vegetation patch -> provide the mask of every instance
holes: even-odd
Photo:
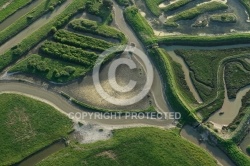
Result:
[[[82,49],[71,46],[69,46],[64,44],[48,41],[47,41],[43,43],[43,44],[40,48],[42,54],[52,57],[57,58],[63,60],[67,62],[71,62],[82,65],[87,69],[93,66],[98,56],[95,53],[87,51],[82,50]]]
[[[114,0],[121,6],[128,6],[133,3],[132,2],[131,0],[130,0]]]
[[[184,123],[191,123],[195,121],[194,117],[192,113],[192,107],[190,107],[190,103],[186,102],[191,100],[189,99],[190,95],[190,90],[188,91],[182,87],[180,90],[180,84],[177,83],[178,79],[175,74],[174,71],[173,67],[171,64],[172,59],[171,58],[165,51],[165,50],[157,48],[153,48],[149,50],[150,59],[151,58],[152,59],[155,65],[159,71],[163,80],[165,84],[165,95],[166,95],[169,102],[169,103],[174,110],[178,110],[178,112],[181,112],[182,116],[182,120],[179,122]]]
[[[228,94],[229,99],[236,98],[237,93],[239,90],[247,85],[249,85],[250,81],[250,71],[246,70],[242,64],[238,62],[237,63],[233,62],[235,63],[231,62],[233,63],[228,63],[225,67],[225,78],[226,86]]]
[[[237,19],[236,15],[232,13],[223,13],[225,14],[220,14],[212,15],[210,18],[211,21],[215,22],[230,23],[236,23]]]
[[[147,43],[152,43],[152,38],[154,37],[154,33],[152,27],[148,24],[147,20],[143,17],[141,15],[138,10],[135,6],[130,6],[132,7],[127,7],[124,12],[124,15],[127,22],[131,27],[140,39],[142,42]]]
[[[214,98],[216,94],[217,82],[217,77],[219,69],[220,62],[227,57],[234,56],[242,54],[247,54],[250,48],[237,48],[237,49],[215,50],[179,50],[175,51],[176,53],[184,59],[188,66],[190,70],[193,74],[191,78],[197,90],[203,101],[207,101]]]
[[[1,148],[0,161],[2,165],[11,165],[19,161],[51,143],[60,138],[67,135],[67,133],[71,131],[72,123],[68,118],[60,113],[52,107],[42,102],[26,97],[20,95],[8,94],[0,94],[1,112],[0,121],[1,135],[0,140],[2,143]]]
[[[20,58],[20,56],[24,55],[25,54],[40,42],[45,39],[46,39],[48,35],[51,35],[51,30],[58,29],[64,26],[68,23],[71,18],[79,12],[82,12],[84,8],[85,1],[81,0],[75,0],[69,5],[68,5],[66,9],[60,14],[51,21],[42,27],[34,33],[23,40],[19,45],[15,46],[11,49],[2,55],[1,54],[0,63],[0,71],[1,71],[9,65],[9,64],[14,62]]]
[[[166,26],[173,26],[178,27],[178,24],[175,22],[182,20],[189,20],[193,19],[199,15],[203,14],[207,12],[210,12],[220,10],[227,9],[228,7],[227,5],[219,2],[213,1],[211,2],[205,3],[192,8],[181,12],[167,19],[165,23]]]
[[[112,19],[113,21],[112,14],[113,2],[110,0],[87,0],[86,4],[86,8],[87,12],[89,12],[91,14],[101,17],[103,21],[103,23],[107,23],[107,24],[111,23]]]
[[[159,8],[159,4],[165,1],[166,0],[144,0],[147,7],[151,12],[153,14],[156,16],[160,16],[162,12],[163,11]]]
[[[101,51],[101,52],[111,47],[115,46],[115,44],[91,37],[81,35],[64,30],[58,30],[53,37],[53,39],[57,42],[58,42],[76,47],[79,47],[83,49],[89,49],[97,51]]]
[[[189,3],[193,1],[194,0],[177,0],[177,1],[173,3],[168,5],[164,8],[163,9],[164,12],[171,11],[175,10],[183,6],[184,6]]]
[[[89,20],[83,19],[77,19],[70,22],[69,27],[73,29],[74,30],[81,32],[94,34],[95,35],[99,35],[104,37],[117,39],[123,44],[127,43],[127,40],[124,34],[115,28],[102,24],[98,24],[97,22]]]
[[[77,78],[81,76],[85,75],[88,70],[79,65],[77,65],[63,61],[40,56],[40,55],[39,55],[34,54],[30,55],[19,63],[12,67],[8,72],[12,73],[13,72],[18,72],[30,74],[34,74],[44,79],[50,80],[51,81],[60,83],[69,81]]]
[[[94,166],[99,165],[112,165],[116,166],[121,165],[166,165],[170,163],[174,165],[201,166],[199,165],[210,166],[217,165],[216,161],[206,151],[191,143],[181,138],[175,130],[165,130],[154,128],[131,128],[125,129],[115,130],[113,136],[110,140],[84,145],[74,144],[47,158],[38,164],[39,166],[54,165],[80,165],[83,163]]]

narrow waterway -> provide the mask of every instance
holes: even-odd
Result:
[[[62,141],[58,141],[51,145],[36,153],[30,156],[18,164],[16,165],[19,166],[33,166],[37,164],[37,163],[51,155],[56,152],[64,148],[65,147],[65,143]]]
[[[199,139],[201,139],[201,135],[199,134],[197,130],[196,130],[190,126],[187,125],[186,127],[185,125],[181,131],[181,136],[193,143],[204,149],[212,155],[221,165],[226,166],[233,166],[235,165],[222,150],[221,151],[218,147],[210,145],[209,143],[205,141],[199,142]]]
[[[225,79],[225,75],[224,77],[225,72],[224,70],[223,75],[223,80],[225,92],[224,97],[224,101],[223,105],[221,109],[217,111],[209,117],[208,121],[210,121],[216,124],[216,126],[220,127],[220,129],[224,126],[228,126],[236,117],[237,116],[242,105],[242,99],[250,89],[250,85],[243,88],[238,92],[235,99],[229,99],[228,96],[226,88]],[[224,69],[225,71],[225,68]]]
[[[161,112],[166,112],[173,111],[167,102],[167,101],[164,94],[163,84],[162,84],[160,76],[155,67],[154,69],[154,77],[153,84],[151,88],[151,93],[153,94],[155,101],[156,105]],[[114,2],[115,21],[115,22],[118,27],[128,38],[130,43],[135,43],[136,47],[145,52],[146,54],[146,52],[142,44],[138,39],[136,36],[136,35],[126,22],[123,16],[123,9]]]
[[[42,0],[34,0],[36,1],[31,1],[33,2],[28,5],[20,9],[6,19],[1,23],[0,24],[0,31],[4,30],[6,28],[15,22],[20,18],[24,16],[31,11],[36,7],[42,2],[44,1]],[[13,3],[15,3],[14,1]]]
[[[176,54],[174,51],[167,51],[168,55],[170,55],[170,56],[175,62],[179,63],[182,67],[183,73],[184,71],[185,79],[190,90],[198,103],[202,103],[202,100],[199,95],[194,85],[193,84],[193,83],[190,76],[190,72],[187,65],[181,57],[177,55]]]

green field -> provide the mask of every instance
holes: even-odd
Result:
[[[72,122],[68,118],[60,113],[52,107],[46,104],[36,100],[26,97],[20,95],[8,94],[1,94],[0,97],[1,110],[0,123],[0,128],[1,135],[0,139],[1,145],[0,151],[1,151],[0,157],[0,161],[1,165],[10,165],[19,161],[42,148],[66,135],[70,130],[71,132]]]
[[[187,10],[181,12],[166,20],[165,25],[167,26],[176,27],[179,25],[175,22],[182,20],[189,20],[193,19],[198,16],[207,12],[210,12],[220,10],[227,9],[228,7],[227,5],[219,2],[213,1],[211,2],[205,3]]]
[[[113,138],[107,141],[102,141],[95,143],[82,145],[74,144],[55,154],[44,160],[38,164],[39,166],[58,165],[83,165],[91,165],[95,166],[100,165],[125,165],[123,166],[132,165],[136,165],[141,166],[148,165],[169,165],[171,162],[171,165],[200,166],[201,165],[206,166],[217,166],[216,162],[208,153],[196,146],[181,138],[177,132],[169,130],[167,131],[155,128],[132,128],[128,129],[114,130]]]

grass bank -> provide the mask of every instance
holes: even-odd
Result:
[[[171,65],[172,60],[170,56],[169,57],[165,51],[165,50],[157,48],[153,48],[149,50],[150,59],[151,58],[152,59],[160,74],[162,78],[163,83],[164,81],[165,94],[167,97],[169,103],[173,109],[174,110],[178,110],[182,115],[182,123],[191,123],[195,121],[194,117],[192,113],[192,108],[188,102],[190,101],[190,90],[189,91],[183,87],[180,87],[180,84],[176,82],[179,78],[176,77],[172,63]]]
[[[100,141],[95,143],[82,145],[77,144],[73,144],[59,152],[44,160],[37,165],[41,166],[54,165],[79,165],[83,162],[90,166],[103,165],[134,165],[169,165],[170,162],[173,165],[200,166],[200,165],[209,166],[217,166],[216,161],[206,151],[191,143],[181,138],[176,130],[165,130],[154,128],[131,128],[127,129],[115,130],[111,139],[107,141]]]
[[[1,148],[0,161],[2,165],[10,165],[15,163],[30,155],[35,152],[58,139],[66,135],[71,131],[72,123],[68,118],[60,113],[52,107],[46,104],[36,100],[26,97],[20,95],[10,94],[1,94],[0,97],[1,108],[0,127],[1,134],[0,141],[2,143]]]

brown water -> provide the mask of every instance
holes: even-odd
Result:
[[[22,161],[22,162],[17,165],[20,166],[33,166],[35,165],[44,159],[56,152],[64,148],[65,148],[65,143],[62,141],[58,141],[60,142],[57,142],[42,150]]]
[[[36,0],[34,1],[28,5],[20,9],[12,15],[10,16],[1,23],[0,24],[0,31],[1,31],[9,26],[14,22],[18,20],[20,18],[28,13],[42,2],[44,1],[42,0]]]
[[[193,143],[204,149],[212,155],[221,165],[226,166],[233,166],[235,165],[222,150],[221,151],[218,147],[210,145],[209,143],[202,141],[204,142],[200,143],[199,140],[201,137],[201,136],[195,129],[190,126],[186,125],[188,126],[184,126],[184,127],[181,131],[181,136]]]
[[[223,125],[224,126],[228,126],[236,117],[237,116],[242,105],[241,99],[242,101],[242,99],[250,89],[250,85],[241,89],[237,94],[235,99],[229,99],[227,94],[227,90],[225,90],[224,101],[222,108],[218,111],[213,114],[209,117],[208,121],[211,121],[216,124],[220,126],[221,129]],[[224,89],[226,89],[225,79],[223,74]],[[221,112],[225,113],[221,115],[220,114]]]

